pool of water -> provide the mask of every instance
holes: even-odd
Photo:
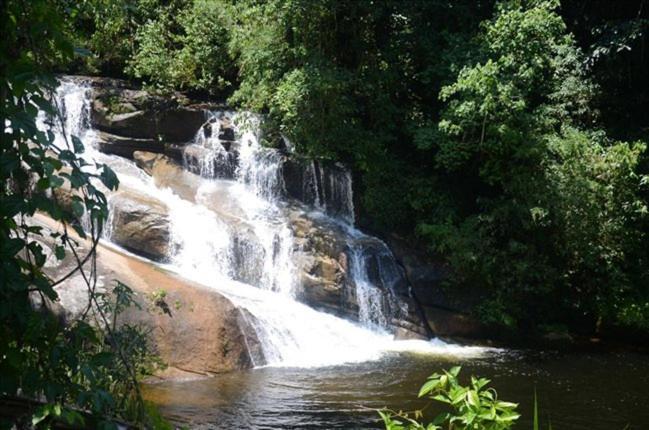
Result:
[[[534,394],[536,388],[541,417],[546,423],[549,419],[554,430],[580,430],[649,429],[649,355],[627,352],[613,353],[506,352],[489,354],[479,358],[459,358],[401,353],[390,354],[378,361],[348,365],[307,369],[293,368],[263,368],[227,374],[203,380],[145,385],[145,396],[159,405],[163,414],[173,422],[194,429],[334,429],[369,429],[382,428],[376,409],[387,406],[394,409],[411,410],[424,407],[428,402],[415,399],[418,389],[431,372],[461,364],[464,382],[471,373],[489,378],[501,399],[518,402],[523,416],[515,428],[530,429]],[[439,412],[432,406],[430,414]]]

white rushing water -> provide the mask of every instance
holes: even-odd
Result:
[[[198,129],[195,141],[185,149],[185,167],[203,176],[192,200],[183,199],[171,189],[157,187],[152,179],[131,161],[117,156],[103,154],[96,149],[97,136],[90,123],[91,88],[74,80],[62,80],[56,99],[65,119],[66,134],[79,136],[86,147],[86,160],[108,164],[117,174],[122,187],[159,200],[168,206],[173,254],[166,266],[186,278],[214,288],[251,314],[250,322],[257,334],[268,365],[313,367],[377,359],[389,350],[461,355],[475,355],[485,352],[482,348],[456,346],[439,341],[395,341],[384,329],[395,306],[389,294],[373,285],[367,273],[367,256],[360,245],[368,237],[353,228],[353,209],[351,195],[351,178],[348,173],[336,176],[325,173],[321,166],[313,165],[313,183],[324,184],[315,206],[320,208],[337,198],[343,200],[341,221],[350,233],[351,270],[360,307],[359,324],[313,309],[295,300],[299,282],[293,256],[295,242],[283,211],[281,194],[283,186],[280,170],[281,159],[277,151],[261,147],[256,132],[257,117],[230,113],[213,113],[206,115],[207,120],[228,115],[237,134],[238,158],[235,166],[220,142],[220,125],[214,125],[210,133]],[[388,292],[397,268],[379,269]],[[390,250],[375,238],[373,244],[382,244],[377,259]],[[56,131],[58,144],[65,145],[61,129]],[[104,239],[110,241],[111,228],[107,228]],[[219,177],[218,167],[225,169],[225,177]],[[203,155],[189,157],[191,151]]]

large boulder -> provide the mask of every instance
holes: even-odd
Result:
[[[191,172],[209,178],[218,178],[231,179],[235,177],[236,171],[238,164],[238,152],[234,150],[226,150],[223,146],[220,150],[216,150],[197,145],[189,145],[184,148],[182,155],[182,159],[187,169]]]
[[[159,261],[164,261],[170,257],[170,233],[168,213],[168,208],[161,202],[151,197],[140,194],[122,187],[122,190],[115,193],[110,200],[111,219],[109,219],[109,233],[111,241],[137,254]]]
[[[240,142],[236,141],[235,129],[228,112],[223,112],[210,118],[197,133],[194,143],[185,147],[182,154],[182,158],[186,168],[193,173],[210,178],[224,178],[231,179],[235,177],[239,159]]]
[[[419,321],[419,328],[412,331],[422,333],[422,323],[428,325],[435,335],[449,337],[471,338],[476,339],[485,337],[489,330],[472,315],[474,309],[484,298],[484,292],[468,287],[445,288],[444,282],[451,274],[449,267],[444,263],[425,252],[425,244],[410,241],[393,234],[387,236],[386,240],[396,259],[403,268],[411,289],[412,304],[409,308],[412,312],[406,319],[412,321]],[[426,321],[422,322],[423,317]]]
[[[130,287],[140,308],[132,307],[118,317],[118,324],[137,324],[148,332],[151,345],[169,367],[157,376],[163,379],[185,378],[245,369],[264,364],[263,353],[253,325],[254,317],[238,308],[227,298],[215,291],[181,278],[149,263],[113,249],[98,245],[96,263],[97,279],[96,292],[110,293],[118,281]],[[78,271],[56,287],[59,298],[57,309],[66,321],[77,319],[88,309],[88,286]],[[53,279],[59,279],[75,267],[74,257],[69,255],[59,263],[48,264],[45,270]],[[36,221],[47,229],[56,230],[54,222],[40,215]],[[89,244],[77,238],[80,244],[78,251],[82,256],[88,252]],[[97,311],[91,307],[91,312]]]
[[[201,177],[184,170],[182,166],[166,155],[142,151],[135,151],[134,158],[137,165],[148,174],[153,177],[155,185],[160,188],[170,188],[183,199],[191,201],[195,201],[196,195],[201,185]]]
[[[487,327],[471,315],[452,310],[435,307],[424,306],[424,310],[428,323],[436,336],[455,338],[478,339],[488,336],[489,331]]]
[[[298,299],[312,307],[326,310],[326,311],[354,318],[358,317],[358,307],[354,293],[348,274],[348,261],[346,237],[342,228],[324,217],[320,218],[309,217],[307,213],[297,208],[289,209],[289,225],[295,238],[295,245],[294,258],[299,273],[301,289]]]
[[[145,91],[112,86],[94,88],[94,98],[92,106],[92,125],[98,129],[109,133],[126,137],[145,139],[163,140],[171,142],[187,142],[193,138],[197,129],[207,120],[203,109],[182,104],[187,100],[180,97],[165,97],[157,96]]]
[[[117,155],[127,158],[133,158],[133,153],[136,151],[165,152],[165,144],[161,141],[155,139],[127,137],[116,135],[100,131],[97,134],[97,143],[99,147],[99,150],[105,153]]]
[[[245,223],[245,211],[238,204],[238,199],[234,198],[235,193],[240,192],[236,183],[225,180],[217,180],[207,183],[199,176],[186,170],[170,157],[164,155],[138,151],[134,153],[136,164],[152,177],[156,186],[162,188],[169,188],[179,195],[182,199],[201,204],[215,213],[225,222],[233,226],[238,223]]]
[[[426,245],[422,243],[414,243],[396,235],[392,234],[387,236],[386,241],[395,257],[405,270],[414,295],[423,306],[444,309],[462,314],[470,313],[476,305],[482,302],[484,298],[484,293],[473,288],[465,287],[445,288],[444,284],[451,274],[449,266],[425,252]]]

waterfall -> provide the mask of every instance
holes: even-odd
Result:
[[[351,274],[360,307],[360,324],[315,310],[295,300],[299,284],[294,255],[297,246],[288,222],[284,198],[285,186],[281,172],[283,157],[279,151],[262,147],[259,142],[257,116],[228,112],[213,112],[206,114],[206,124],[197,131],[195,140],[184,148],[183,159],[186,169],[202,175],[192,200],[182,197],[169,188],[156,186],[154,180],[128,159],[102,153],[97,150],[97,137],[89,120],[92,90],[88,85],[76,80],[63,79],[56,95],[57,106],[64,116],[67,134],[74,133],[84,142],[86,160],[109,165],[117,174],[121,183],[118,193],[131,191],[161,201],[168,209],[171,254],[165,266],[184,277],[215,289],[251,315],[249,320],[257,335],[268,365],[285,366],[320,366],[375,359],[387,351],[409,349],[437,352],[469,352],[440,342],[396,341],[384,330],[399,307],[394,302],[398,271],[381,259],[389,261],[391,256],[385,244],[354,229],[350,174],[339,167],[329,170],[318,164],[313,166],[316,208],[337,207],[339,221],[349,233]],[[106,228],[103,240],[110,243],[112,229]],[[63,138],[63,130],[54,129],[57,139]],[[47,127],[47,119],[42,119],[43,127]]]
[[[306,203],[312,205],[319,210],[347,224],[353,225],[355,221],[351,173],[339,163],[327,163],[317,160],[311,160],[302,166],[301,178],[302,184],[300,195],[300,199]]]

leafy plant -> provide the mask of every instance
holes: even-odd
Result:
[[[169,6],[158,5],[155,18],[147,21],[135,34],[136,47],[125,70],[132,76],[143,79],[155,87],[164,90],[180,89],[185,90],[202,90],[213,94],[221,93],[230,86],[234,68],[227,49],[228,41],[228,15],[232,12],[228,3],[221,0],[200,0],[183,4],[172,2]]]
[[[264,143],[275,144],[283,133],[299,153],[347,163],[353,170],[358,222],[387,236],[394,232],[414,242],[449,266],[448,292],[466,289],[483,299],[473,314],[510,332],[539,328],[543,324],[563,324],[571,329],[619,325],[647,331],[649,296],[649,251],[645,245],[649,228],[648,203],[647,98],[645,46],[649,32],[641,1],[625,2],[615,9],[582,0],[420,0],[400,1],[268,0],[172,0],[87,0],[71,8],[66,0],[52,2],[67,19],[61,29],[92,52],[82,60],[92,72],[133,77],[164,92],[178,89],[229,97],[229,103],[266,115]],[[70,59],[60,53],[50,56],[49,62],[65,69]],[[642,142],[617,142],[621,138]]]
[[[496,390],[487,387],[489,379],[472,377],[468,386],[461,385],[458,380],[461,367],[457,366],[440,374],[436,373],[432,374],[421,388],[417,397],[426,397],[446,405],[449,410],[438,415],[428,424],[424,424],[416,420],[423,416],[423,410],[416,411],[412,414],[397,412],[385,409],[379,412],[387,430],[466,430],[470,429],[487,430],[505,430],[511,428],[520,416],[516,411],[518,405],[514,403],[498,400]]]
[[[61,15],[52,2],[41,0],[11,0],[0,4],[0,17],[3,33],[0,43],[3,54],[0,63],[0,286],[0,402],[15,402],[27,408],[21,413],[19,408],[12,422],[0,421],[0,428],[31,426],[46,427],[54,420],[76,425],[82,423],[93,428],[116,428],[116,422],[127,420],[147,426],[149,414],[139,391],[138,380],[151,369],[151,352],[147,347],[145,334],[136,327],[117,324],[117,316],[132,302],[130,289],[119,283],[110,295],[97,292],[96,248],[109,211],[103,189],[117,190],[119,180],[109,167],[100,163],[89,163],[81,157],[85,147],[78,136],[69,135],[54,93],[57,81],[51,73],[52,67],[73,59],[74,50]],[[87,289],[88,306],[78,320],[64,324],[52,309],[58,298],[57,287],[74,275],[78,275]],[[46,241],[53,244],[53,258],[71,260],[73,269],[57,279],[52,279],[44,270],[48,256],[43,245]],[[38,124],[39,112],[48,117],[52,126],[62,130],[63,141],[56,140],[52,129],[44,130]],[[50,231],[33,222],[36,213],[45,215],[59,224]],[[64,188],[71,192],[71,210],[66,209],[56,196]],[[90,227],[86,231],[75,221],[84,216]],[[85,239],[90,247],[83,255],[79,241]]]

